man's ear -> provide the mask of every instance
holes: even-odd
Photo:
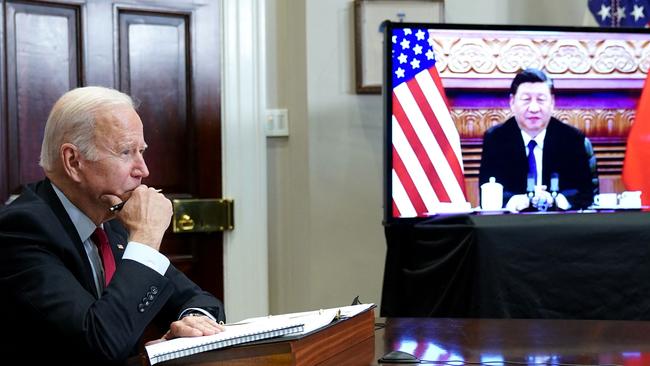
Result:
[[[81,182],[81,174],[80,169],[82,164],[81,159],[81,153],[76,146],[70,143],[65,143],[61,145],[59,152],[62,165],[63,169],[66,175],[71,179],[76,182]]]

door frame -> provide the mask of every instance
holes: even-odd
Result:
[[[221,93],[222,117],[222,162],[223,196],[234,199],[235,230],[224,232],[223,242],[224,280],[224,303],[228,322],[237,321],[248,317],[269,315],[269,288],[267,215],[267,176],[266,139],[263,124],[266,107],[266,13],[266,0],[222,0],[222,89]]]

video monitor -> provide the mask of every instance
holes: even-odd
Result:
[[[511,140],[497,139],[490,143],[498,148],[516,144],[518,151],[511,154],[504,148],[500,155],[483,154],[485,132],[494,126],[501,125],[513,117],[510,88],[514,77],[523,70],[531,68],[540,70],[552,80],[554,104],[551,113],[554,118],[584,134],[584,149],[569,154],[565,152],[555,158],[564,162],[588,160],[589,167],[540,172],[546,190],[556,194],[571,185],[572,175],[589,176],[590,185],[584,184],[577,190],[588,196],[588,203],[569,205],[571,213],[593,207],[593,196],[607,200],[625,191],[621,176],[627,137],[650,64],[650,32],[646,29],[611,29],[568,27],[397,23],[385,22],[383,98],[385,134],[384,202],[386,222],[406,218],[427,217],[438,213],[481,210],[481,184],[489,182],[480,169],[496,164],[508,173],[521,170],[526,158],[524,136],[508,135]],[[518,175],[523,191],[516,194],[526,194],[539,187],[541,178],[531,185],[531,175]],[[510,212],[505,209],[507,197],[502,197],[500,202],[489,202],[494,212]],[[546,142],[545,151],[552,151],[551,144],[569,146],[576,141],[556,138],[553,142]],[[545,141],[556,135],[549,122]],[[509,178],[497,176],[494,183],[502,183]],[[491,195],[499,191],[488,185]],[[544,160],[542,167],[551,165]],[[544,103],[535,99],[532,103]]]

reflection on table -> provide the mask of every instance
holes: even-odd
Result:
[[[461,362],[495,362],[491,365],[501,365],[501,361],[520,362],[526,365],[593,364],[644,365],[650,365],[650,344],[647,340],[647,336],[650,332],[650,323],[637,321],[552,320],[509,319],[379,318],[376,323],[385,324],[385,328],[378,329],[375,334],[375,361],[390,351],[399,350],[413,354],[421,360],[444,362],[457,365]]]

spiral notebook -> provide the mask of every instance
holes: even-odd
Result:
[[[202,352],[259,340],[302,332],[304,328],[304,323],[300,320],[277,319],[272,317],[270,318],[249,323],[245,323],[226,325],[226,330],[218,334],[207,336],[178,338],[150,345],[145,347],[151,365],[161,362]]]

